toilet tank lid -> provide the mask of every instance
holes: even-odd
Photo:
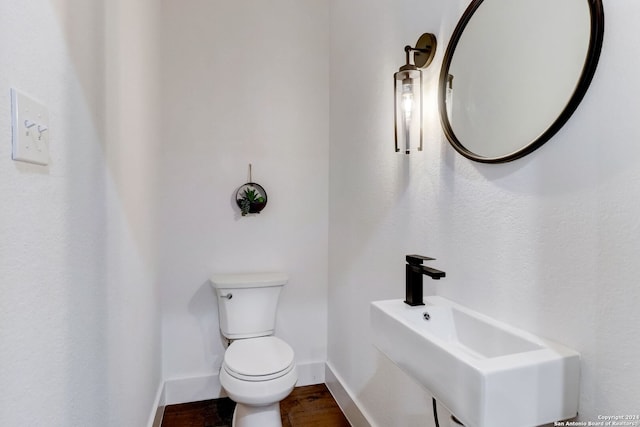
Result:
[[[276,272],[265,272],[263,273],[252,273],[230,274],[216,274],[210,277],[210,282],[214,288],[246,288],[259,287],[280,286],[285,285],[288,281],[288,276],[286,273]]]

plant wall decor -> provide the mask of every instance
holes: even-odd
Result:
[[[236,202],[241,211],[241,215],[245,216],[249,214],[258,214],[263,210],[267,203],[267,194],[264,188],[260,185],[252,181],[252,165],[249,163],[249,182],[242,185],[236,192]]]

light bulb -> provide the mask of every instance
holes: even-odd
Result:
[[[408,128],[412,117],[414,106],[413,85],[403,83],[402,88],[402,109],[405,123]]]

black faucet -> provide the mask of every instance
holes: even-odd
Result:
[[[423,275],[427,275],[433,279],[438,280],[446,275],[445,272],[422,265],[423,261],[430,260],[434,260],[436,259],[419,255],[407,255],[406,258],[407,263],[406,268],[406,298],[404,302],[411,306],[415,306],[424,305],[423,300]]]

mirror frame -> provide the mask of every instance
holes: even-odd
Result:
[[[486,157],[475,153],[467,149],[461,141],[459,141],[452,128],[447,114],[446,103],[446,89],[448,74],[455,50],[466,27],[476,11],[485,0],[472,0],[456,26],[448,45],[443,60],[439,81],[439,98],[438,102],[440,119],[445,135],[454,149],[465,157],[474,161],[484,163],[502,163],[512,161],[527,155],[539,148],[561,129],[575,111],[585,95],[595,73],[603,43],[604,33],[604,14],[602,0],[587,0],[590,10],[591,25],[589,47],[582,72],[577,82],[576,88],[565,107],[553,123],[533,141],[521,148],[509,154],[495,157]]]

